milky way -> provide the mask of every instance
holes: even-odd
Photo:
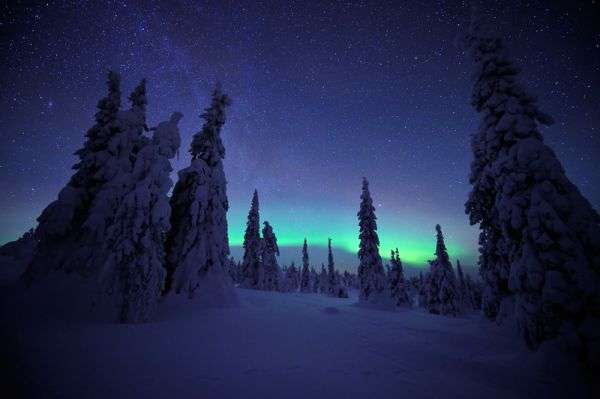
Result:
[[[473,266],[476,258],[477,229],[468,225],[463,206],[469,189],[470,137],[480,120],[469,105],[472,65],[457,39],[468,23],[469,8],[457,2],[311,2],[285,3],[181,1],[149,6],[147,2],[83,2],[76,4],[56,2],[32,7],[2,6],[2,73],[0,77],[0,178],[3,194],[0,198],[0,242],[10,241],[35,224],[35,219],[70,177],[74,151],[82,145],[85,131],[92,125],[96,102],[103,95],[106,70],[120,71],[126,93],[143,77],[148,78],[149,124],[153,126],[177,109],[185,115],[180,125],[184,144],[174,167],[177,171],[188,163],[187,149],[192,134],[201,128],[199,116],[216,81],[220,81],[234,101],[223,135],[227,151],[225,163],[230,204],[229,223],[233,254],[237,256],[253,188],[259,190],[262,218],[272,223],[283,249],[282,261],[299,260],[299,242],[306,236],[313,249],[313,264],[325,261],[322,250],[328,236],[333,238],[339,262],[353,267],[357,242],[357,213],[362,176],[369,178],[377,214],[383,255],[396,245],[405,261],[420,266],[433,255],[435,223],[443,225],[451,255]],[[494,14],[516,62],[524,69],[520,80],[539,97],[540,108],[554,116],[558,123],[543,130],[547,143],[556,151],[568,174],[597,209],[600,205],[600,189],[597,167],[600,156],[600,38],[598,4],[549,6],[536,0],[528,5],[518,2],[504,2]]]

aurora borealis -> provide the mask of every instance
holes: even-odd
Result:
[[[252,191],[258,188],[262,220],[271,221],[282,250],[281,262],[300,261],[300,242],[307,236],[314,266],[325,261],[324,247],[331,236],[339,267],[355,268],[358,229],[356,217],[362,176],[368,177],[378,219],[382,255],[387,257],[391,248],[398,247],[402,261],[420,267],[434,254],[436,222],[442,225],[451,256],[473,267],[477,254],[477,229],[469,224],[463,206],[469,191],[470,136],[480,121],[469,104],[472,66],[456,39],[468,21],[468,9],[459,2],[288,3],[178,1],[168,5],[133,1],[111,4],[62,2],[36,6],[3,7],[2,26],[8,39],[3,51],[12,61],[3,63],[0,78],[0,179],[5,194],[0,199],[0,243],[11,241],[35,224],[35,219],[68,180],[74,152],[83,142],[85,131],[91,126],[97,100],[104,94],[105,71],[112,68],[122,74],[124,96],[143,77],[148,79],[148,124],[153,127],[175,110],[182,111],[182,150],[173,164],[175,171],[187,166],[190,138],[202,126],[198,116],[208,103],[209,91],[218,79],[233,101],[223,135],[227,153],[225,161],[230,207],[229,226],[233,255],[238,256]],[[597,209],[600,204],[600,186],[596,172],[600,143],[596,126],[600,126],[600,44],[590,5],[582,5],[510,2],[498,11],[498,23],[524,72],[527,87],[540,96],[539,106],[559,122],[542,132],[564,165],[568,175]]]
[[[314,209],[284,209],[277,207],[272,207],[267,204],[261,214],[278,228],[276,232],[283,260],[287,262],[294,260],[298,263],[300,259],[300,247],[304,237],[308,237],[309,247],[313,256],[312,262],[316,266],[326,262],[326,252],[327,238],[332,237],[337,262],[342,267],[353,266],[358,248],[358,229],[355,210],[349,206],[337,208],[333,212],[326,207]],[[431,230],[435,223],[431,218],[423,217],[418,214],[402,217],[378,211],[380,220],[379,227],[379,235],[381,243],[380,253],[387,258],[392,248],[398,247],[405,263],[415,266],[424,266],[427,260],[432,259],[435,242]],[[246,216],[243,210],[233,209],[230,215],[230,244],[235,247],[241,246],[243,239],[243,231]],[[471,261],[471,254],[465,248],[472,247],[471,236],[456,235],[449,235],[448,248],[451,256]],[[234,255],[241,256],[241,248],[233,248]],[[358,199],[350,199],[350,202],[358,203]]]

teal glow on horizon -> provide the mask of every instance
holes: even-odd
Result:
[[[267,220],[272,224],[280,247],[295,247],[300,248],[305,237],[308,241],[309,247],[326,248],[328,238],[332,238],[334,251],[341,255],[341,251],[351,256],[345,256],[342,262],[355,264],[359,263],[356,257],[359,245],[358,234],[358,223],[355,210],[347,208],[336,208],[333,212],[331,208],[321,207],[312,208],[272,207],[261,205],[261,223]],[[392,249],[398,248],[402,261],[413,266],[423,267],[427,265],[427,261],[434,258],[435,246],[435,222],[426,217],[415,215],[401,217],[385,212],[378,212],[378,232],[380,240],[380,255],[388,260]],[[446,227],[442,224],[446,239],[446,245],[452,259],[458,258],[467,262],[473,262],[469,252],[465,247],[465,241],[468,246],[471,237],[461,237],[454,234],[455,227],[450,223]],[[229,230],[230,244],[233,248],[242,246],[246,220],[246,211],[241,209],[232,209],[229,213]],[[283,263],[287,263],[284,258]]]

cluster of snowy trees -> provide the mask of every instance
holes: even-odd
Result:
[[[260,229],[260,218],[258,193],[255,189],[252,199],[247,221],[243,244],[244,252],[242,262],[237,263],[231,258],[228,264],[230,278],[241,287],[260,290],[287,292],[320,293],[337,297],[348,297],[348,285],[352,280],[348,271],[343,276],[335,268],[330,238],[328,241],[328,267],[326,271],[323,264],[319,273],[310,265],[307,240],[305,238],[302,249],[302,268],[297,268],[293,262],[290,266],[280,267],[277,260],[279,253],[276,236],[269,222],[265,220],[261,238]]]
[[[476,67],[472,95],[472,105],[481,116],[481,122],[471,141],[474,158],[471,165],[470,183],[474,186],[465,205],[471,224],[478,224],[480,229],[480,269],[484,284],[483,311],[487,317],[500,321],[508,317],[514,318],[526,343],[534,350],[545,341],[555,339],[580,354],[584,361],[599,366],[600,358],[600,216],[567,177],[561,164],[554,153],[544,142],[538,125],[550,125],[553,120],[538,109],[535,99],[517,81],[519,70],[508,57],[502,40],[477,15],[466,41]]]
[[[463,311],[479,309],[480,305],[478,284],[467,274],[466,278],[458,261],[456,275],[449,258],[440,225],[436,226],[437,237],[435,259],[431,261],[429,271],[410,281],[404,276],[404,272],[398,249],[391,251],[390,264],[386,274],[379,251],[379,242],[375,212],[367,179],[363,178],[363,183],[360,208],[358,214],[360,233],[359,238],[360,242],[358,255],[360,263],[358,269],[359,291],[359,300],[364,303],[375,304],[386,306],[414,306],[426,308],[430,313],[455,316]]]
[[[480,226],[480,273],[484,287],[463,272],[459,261],[453,269],[439,224],[436,228],[437,238],[435,255],[426,274],[412,279],[406,279],[398,250],[392,251],[388,273],[380,256],[376,217],[367,179],[363,179],[358,216],[359,231],[358,274],[336,271],[330,239],[328,262],[318,271],[310,265],[307,240],[302,249],[302,267],[278,265],[279,250],[273,227],[265,221],[261,233],[258,193],[254,192],[244,237],[244,257],[239,264],[229,259],[226,183],[223,167],[225,151],[220,135],[230,101],[217,85],[203,115],[203,128],[192,137],[190,166],[180,171],[171,199],[167,195],[172,185],[170,160],[178,153],[180,142],[178,123],[183,116],[175,111],[169,119],[149,129],[146,119],[146,81],[142,81],[129,96],[130,107],[122,110],[119,74],[108,73],[108,94],[98,102],[94,125],[88,130],[71,178],[55,200],[42,211],[36,229],[8,248],[22,253],[28,264],[23,279],[30,284],[57,270],[95,281],[103,298],[111,298],[122,322],[141,322],[149,320],[161,294],[180,293],[192,298],[202,295],[234,301],[230,279],[247,288],[272,291],[320,293],[336,297],[348,297],[348,287],[358,288],[360,303],[401,305],[413,303],[435,314],[456,315],[465,310],[481,308],[486,317],[499,321],[513,317],[526,343],[534,349],[545,341],[559,339],[569,348],[576,350],[586,362],[600,358],[600,216],[567,177],[554,152],[544,142],[538,125],[550,125],[553,120],[538,109],[535,99],[517,82],[519,70],[507,56],[503,42],[476,18],[466,40],[476,66],[471,104],[482,117],[480,126],[470,142],[474,156],[469,179],[473,187],[465,207],[470,223]],[[22,249],[35,241],[35,252]]]
[[[180,172],[178,182],[170,201],[167,195],[172,185],[170,160],[177,154],[180,146],[179,122],[183,115],[176,112],[155,127],[148,128],[146,120],[146,80],[142,81],[129,96],[130,108],[121,110],[120,76],[112,71],[108,75],[108,94],[99,101],[94,126],[87,131],[84,146],[76,152],[79,160],[73,167],[75,172],[56,200],[46,207],[38,219],[39,223],[33,234],[37,246],[22,278],[30,285],[57,270],[82,277],[97,284],[97,289],[89,294],[93,302],[105,301],[113,306],[121,322],[144,322],[150,319],[162,293],[166,294],[172,286],[177,293],[184,292],[193,297],[203,278],[219,279],[221,290],[227,290],[224,267],[229,251],[227,236],[225,180],[221,161],[225,154],[219,135],[225,120],[224,110],[230,101],[217,86],[213,93],[211,105],[202,116],[204,123],[202,130],[195,135],[190,152],[192,156],[191,166]]]

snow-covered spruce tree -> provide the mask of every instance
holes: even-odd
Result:
[[[102,267],[101,271],[106,290],[117,294],[120,321],[134,323],[149,321],[157,304],[164,282],[165,272],[164,268],[165,256],[164,247],[166,233],[169,229],[170,208],[167,195],[172,183],[169,176],[172,169],[169,159],[174,157],[180,147],[180,137],[177,124],[183,115],[174,112],[169,121],[161,123],[156,127],[151,140],[141,140],[135,145],[139,148],[135,154],[135,160],[125,194],[119,203],[112,223],[107,229],[104,244],[105,250],[108,256]]]
[[[497,304],[510,294],[514,294],[514,312],[519,329],[529,347],[536,349],[543,341],[562,336],[570,346],[575,346],[588,361],[600,362],[600,216],[566,176],[563,167],[552,150],[543,141],[538,124],[546,125],[552,122],[551,118],[539,111],[535,100],[517,81],[518,70],[507,56],[502,40],[490,33],[480,20],[475,19],[467,41],[476,66],[471,105],[482,115],[482,123],[472,139],[473,159],[470,178],[473,188],[465,208],[472,224],[479,224],[481,232],[480,249],[480,266],[484,285],[484,312],[491,317],[497,316]]]
[[[29,282],[45,275],[48,271],[62,268],[66,259],[77,246],[86,245],[80,243],[81,229],[89,213],[89,209],[96,194],[108,177],[99,172],[112,156],[107,149],[109,140],[116,134],[118,127],[116,121],[121,102],[120,77],[117,73],[110,71],[108,75],[108,94],[98,102],[94,126],[89,129],[86,134],[86,140],[82,148],[75,152],[79,160],[73,167],[75,172],[67,184],[60,192],[57,199],[48,205],[37,219],[38,225],[35,230],[34,237],[37,242],[35,254],[27,266],[24,279]]]
[[[201,294],[203,301],[218,305],[235,300],[231,284],[226,275],[226,270],[229,253],[228,228],[226,215],[229,207],[226,192],[226,180],[223,168],[223,160],[226,152],[221,139],[221,131],[226,121],[226,110],[230,103],[229,97],[221,91],[218,83],[212,94],[211,103],[201,116],[204,121],[202,129],[193,136],[190,148],[191,159],[190,166],[180,171],[170,202],[172,211],[171,218],[171,229],[168,234],[165,248],[167,253],[165,294],[172,290],[176,293],[186,293],[190,299]]]
[[[337,288],[335,272],[335,266],[332,249],[331,242],[331,237],[328,240],[328,256],[327,277],[328,275],[327,282],[327,291],[329,296],[336,296]]]
[[[335,270],[334,273],[335,288],[333,292],[333,296],[335,297],[342,298],[348,298],[349,296],[348,291],[348,287],[344,283],[342,277],[342,276],[338,270]]]
[[[426,308],[427,294],[427,290],[429,286],[429,281],[431,274],[430,270],[424,273],[420,271],[419,280],[419,287],[417,299],[418,299],[418,306],[422,308]]]
[[[313,293],[318,293],[318,282],[319,278],[318,274],[314,268],[315,267],[311,267],[310,269],[309,276],[309,282],[310,292]]]
[[[388,287],[390,291],[390,295],[396,306],[410,303],[408,293],[408,283],[405,278],[403,269],[398,250],[397,248],[391,251],[391,261],[390,259],[391,267],[390,272],[388,275]]]
[[[360,302],[378,302],[384,294],[385,288],[385,274],[381,257],[379,253],[379,241],[376,222],[375,209],[372,204],[372,199],[369,190],[369,185],[367,179],[363,177],[360,209],[357,215],[359,220],[359,226],[360,230],[359,237],[360,242],[358,254],[359,262],[358,270],[359,298]]]
[[[459,300],[462,308],[470,307],[469,301],[469,297],[468,288],[465,281],[464,276],[461,265],[459,260],[457,258],[456,263],[456,288],[459,296]]]
[[[264,275],[264,271],[260,257],[261,237],[260,239],[259,205],[258,194],[255,189],[251,203],[251,207],[247,219],[247,224],[243,242],[244,252],[242,266],[244,278],[242,286],[246,288],[263,289]]]
[[[343,272],[342,279],[343,283],[348,289],[352,287],[352,278],[350,273],[346,270]]]
[[[295,292],[298,290],[300,283],[300,279],[298,270],[293,261],[290,266],[287,268],[285,276],[286,284],[285,291],[290,292]]]
[[[446,248],[442,231],[440,226],[436,225],[437,238],[436,251],[436,259],[430,262],[430,271],[425,280],[425,301],[424,305],[430,313],[446,315],[457,315],[460,311],[460,306],[458,293],[456,289],[455,277]]]
[[[465,283],[467,295],[467,306],[474,310],[481,310],[482,294],[481,284],[478,282],[473,280],[468,272],[465,276]]]
[[[279,290],[279,274],[280,272],[277,260],[277,256],[279,256],[279,250],[276,237],[269,222],[265,221],[262,232],[263,236],[262,243],[262,261],[264,273],[264,280],[263,289],[271,291],[275,291]]]
[[[312,291],[310,285],[310,269],[308,251],[307,243],[307,239],[305,237],[302,250],[302,259],[303,265],[301,273],[300,286],[300,291],[304,293],[308,293]]]
[[[133,175],[139,151],[151,141],[143,135],[148,129],[146,125],[146,80],[142,81],[129,96],[131,105],[130,109],[118,112],[114,120],[111,135],[106,144],[106,152],[102,154],[103,160],[95,171],[94,178],[104,182],[97,190],[89,206],[86,218],[78,230],[77,242],[70,246],[68,256],[64,258],[63,264],[66,270],[75,270],[82,275],[91,276],[100,282],[102,293],[120,292],[114,288],[119,282],[115,268],[116,263],[122,264],[116,260],[112,241],[119,233],[120,217],[123,217],[125,197],[133,191],[138,177]],[[116,301],[121,299],[115,294]],[[121,285],[121,293],[124,292]]]
[[[319,293],[323,294],[327,294],[329,292],[328,275],[327,271],[323,263],[321,266],[321,270],[319,274]]]

